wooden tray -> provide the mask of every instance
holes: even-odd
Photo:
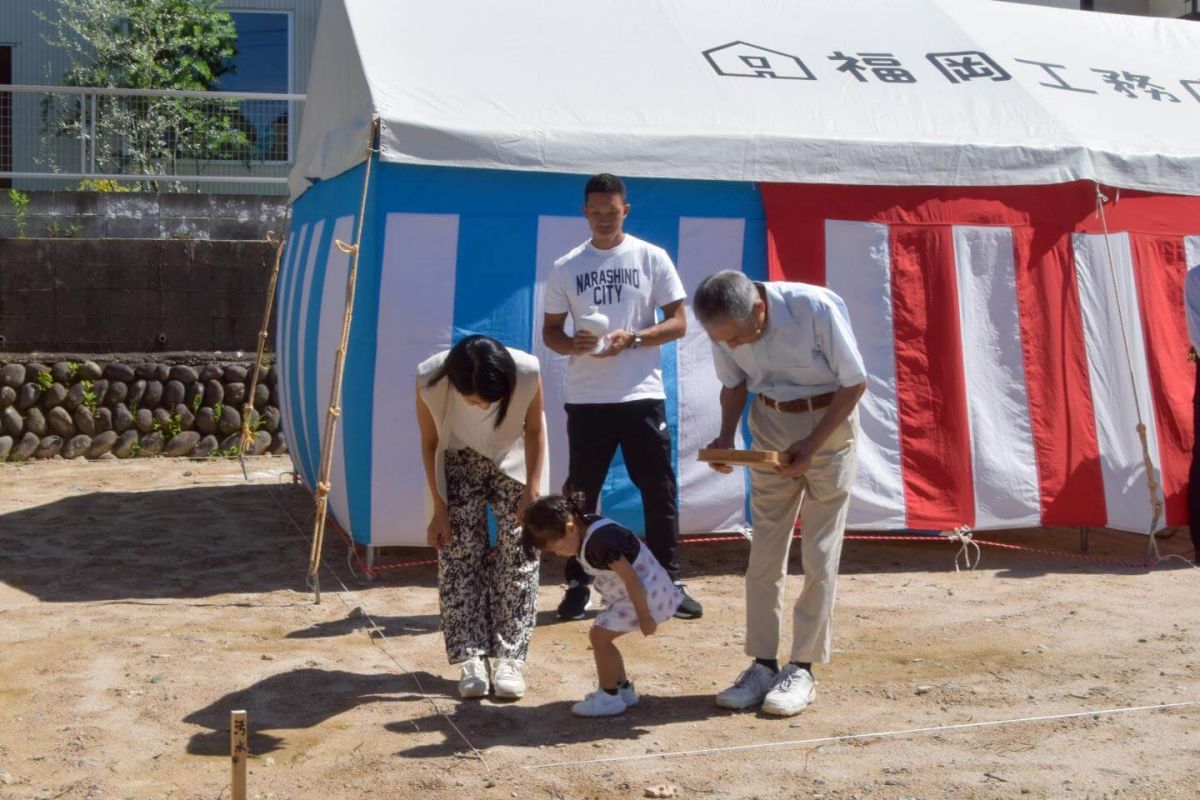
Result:
[[[704,448],[699,451],[698,460],[706,462],[727,464],[733,466],[745,466],[755,468],[772,468],[785,465],[787,461],[786,455],[778,451],[773,451],[709,448]]]

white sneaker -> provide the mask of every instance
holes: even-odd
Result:
[[[496,660],[492,675],[493,685],[496,697],[508,699],[518,699],[524,696],[526,688],[523,672],[523,662],[517,659],[501,658]]]
[[[733,684],[716,696],[716,705],[736,710],[742,710],[760,705],[776,680],[777,675],[764,665],[754,662],[749,668],[742,672]]]
[[[576,715],[586,717],[596,717],[617,715],[625,711],[627,706],[619,695],[611,695],[599,688],[586,696],[583,700],[573,705],[571,710]]]
[[[458,684],[458,691],[461,698],[472,698],[485,696],[489,690],[488,666],[486,660],[479,656],[475,656],[463,662],[461,666],[461,675]]]
[[[803,710],[815,698],[815,682],[810,671],[789,663],[780,670],[775,682],[763,701],[762,712],[780,716],[792,716]]]
[[[618,695],[625,704],[627,708],[636,705],[640,699],[637,693],[633,682],[629,681],[627,686],[618,688]]]

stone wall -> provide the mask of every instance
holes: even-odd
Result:
[[[288,215],[288,206],[285,197],[183,193],[53,191],[26,191],[30,201],[21,221],[25,237],[36,238],[56,236],[74,238],[168,238],[198,240],[265,240],[267,231],[282,232]],[[5,192],[0,192],[0,238],[18,237],[18,217]]]
[[[266,242],[91,239],[0,239],[0,351],[78,351],[89,352],[230,351],[255,347],[276,249]]]
[[[124,458],[160,455],[202,457],[236,454],[254,358],[229,358],[214,354],[171,354],[97,359],[65,355],[52,358],[0,354],[0,462],[56,458]],[[280,423],[274,365],[262,371],[248,422],[255,438],[246,452],[253,455],[286,453],[287,445]]]

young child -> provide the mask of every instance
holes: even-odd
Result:
[[[632,682],[628,680],[622,656],[614,643],[617,638],[638,628],[646,637],[654,633],[658,625],[673,616],[683,596],[651,552],[627,529],[609,519],[584,512],[584,495],[570,496],[553,495],[540,497],[526,508],[524,519],[526,544],[532,548],[565,556],[576,556],[584,570],[594,577],[594,587],[600,594],[604,604],[589,635],[594,652],[599,688],[571,707],[574,714],[587,717],[617,715],[639,701]]]

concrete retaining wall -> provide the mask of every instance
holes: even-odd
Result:
[[[28,351],[139,352],[172,351],[227,351],[255,349],[275,248],[264,241],[190,241],[143,239],[0,239],[0,352]]]

